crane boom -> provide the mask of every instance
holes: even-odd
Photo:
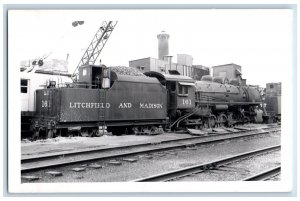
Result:
[[[105,45],[111,34],[118,22],[108,21],[110,22],[104,21],[94,36],[91,42],[85,52],[83,56],[77,66],[72,76],[73,78],[75,77],[76,78],[78,74],[78,69],[80,66],[89,64],[91,65],[95,64],[95,62],[100,54],[100,53]]]

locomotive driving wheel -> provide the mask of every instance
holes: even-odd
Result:
[[[227,120],[227,116],[224,114],[220,114],[218,117],[218,123],[219,127],[222,127],[226,125]]]
[[[208,121],[209,119],[208,124],[211,129],[212,128],[216,127],[217,119],[215,115],[210,115]]]
[[[227,117],[227,121],[228,127],[232,127],[234,125],[234,121],[232,116],[233,116],[231,112]]]
[[[49,129],[47,133],[47,138],[53,138],[54,136],[54,131],[51,129]]]
[[[209,127],[209,117],[205,117],[205,119],[204,117],[202,121],[203,123],[201,127],[201,129],[208,129]]]

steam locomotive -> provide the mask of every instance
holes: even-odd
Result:
[[[35,93],[35,112],[31,120],[31,129],[34,138],[45,137],[51,138],[56,136],[68,134],[86,136],[100,136],[107,132],[115,134],[122,133],[147,134],[160,134],[166,129],[174,130],[182,127],[189,128],[211,128],[219,126],[231,126],[238,123],[262,121],[262,112],[258,107],[262,104],[260,93],[256,87],[240,86],[236,80],[227,81],[223,78],[213,78],[205,75],[201,81],[196,81],[186,76],[170,74],[164,74],[157,72],[148,72],[136,75],[124,74],[103,65],[86,65],[80,67],[78,80],[58,87],[56,81],[50,81],[46,89],[38,89]]]

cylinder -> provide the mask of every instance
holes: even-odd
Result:
[[[216,105],[215,108],[215,110],[227,110],[228,109],[228,105]]]

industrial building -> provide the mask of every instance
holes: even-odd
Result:
[[[215,66],[212,67],[213,71],[213,77],[220,77],[227,78],[229,81],[233,79],[237,79],[241,86],[242,85],[246,85],[246,79],[242,79],[242,75],[241,66],[237,65],[238,64],[230,63],[232,64],[227,64]]]
[[[268,83],[267,82],[264,96],[267,114],[274,118],[271,120],[273,121],[280,121],[281,117],[281,82],[274,83],[274,82],[272,83]]]
[[[210,68],[200,65],[193,65],[193,56],[186,54],[177,54],[177,63],[172,62],[172,56],[169,55],[169,44],[168,40],[171,36],[164,31],[157,35],[158,41],[158,59],[150,57],[139,59],[129,61],[129,66],[137,69],[144,73],[150,71],[163,72],[167,74],[174,74],[178,73],[182,75],[188,76],[196,80],[201,80],[202,76],[210,74]]]
[[[279,83],[267,83],[266,86],[266,94],[273,94],[277,96],[277,95],[280,96],[281,96],[281,82],[277,82]]]

